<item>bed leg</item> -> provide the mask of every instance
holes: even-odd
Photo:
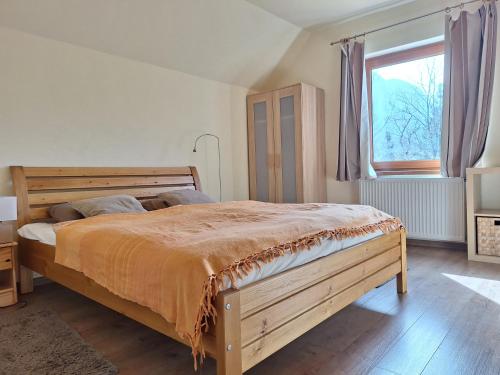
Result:
[[[401,272],[397,276],[397,293],[403,294],[407,292],[407,260],[406,237],[406,231],[401,229]]]
[[[217,312],[216,335],[217,359],[217,375],[242,375],[241,338],[240,298],[238,290],[229,290],[218,294],[216,304]]]
[[[20,281],[20,292],[21,294],[25,294],[33,292],[34,289],[33,284],[33,271],[21,265],[20,268],[19,283]]]

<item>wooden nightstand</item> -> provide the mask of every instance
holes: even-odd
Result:
[[[0,307],[4,307],[16,304],[17,302],[16,273],[16,267],[14,253],[17,243],[12,242],[8,243],[0,243]]]

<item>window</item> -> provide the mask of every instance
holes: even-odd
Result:
[[[444,43],[437,43],[367,59],[366,64],[371,131],[371,162],[378,175],[401,174],[439,173],[443,95]]]

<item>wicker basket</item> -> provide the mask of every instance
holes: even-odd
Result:
[[[500,256],[500,218],[484,217],[477,217],[477,250],[480,255]]]

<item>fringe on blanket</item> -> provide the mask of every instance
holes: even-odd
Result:
[[[321,240],[327,239],[334,240],[341,240],[373,233],[379,230],[385,233],[393,232],[404,228],[401,222],[398,218],[392,218],[380,222],[359,227],[351,228],[338,228],[334,230],[324,230],[288,243],[281,244],[250,255],[227,266],[217,274],[211,275],[203,286],[203,290],[195,328],[195,332],[193,336],[184,334],[180,336],[189,341],[192,348],[192,352],[194,359],[194,366],[196,371],[198,362],[199,355],[201,365],[205,356],[202,339],[203,333],[207,332],[209,327],[210,321],[215,324],[217,316],[217,312],[214,303],[216,297],[222,288],[225,277],[229,278],[234,285],[237,279],[242,279],[256,268],[260,269],[260,263],[268,263],[281,256],[307,250],[316,245],[320,244]]]

